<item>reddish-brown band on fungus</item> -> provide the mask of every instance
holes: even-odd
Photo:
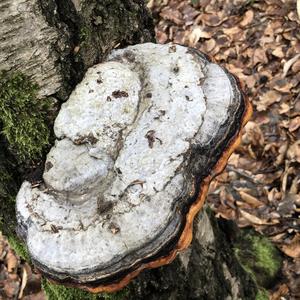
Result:
[[[150,269],[160,267],[171,263],[176,257],[179,252],[185,250],[191,243],[193,235],[193,222],[195,217],[203,206],[205,201],[211,180],[217,175],[221,173],[225,167],[229,158],[241,142],[242,130],[251,117],[253,112],[252,106],[247,97],[243,93],[242,95],[245,107],[243,115],[241,119],[241,125],[240,129],[233,138],[232,138],[227,147],[209,175],[204,179],[201,185],[199,194],[196,201],[191,205],[186,218],[186,223],[176,246],[168,255],[147,263],[141,265],[136,269],[122,278],[118,281],[107,285],[100,285],[96,287],[92,287],[84,284],[83,285],[71,284],[66,283],[65,285],[78,287],[92,293],[109,292],[115,292],[123,288],[141,272],[146,269]],[[241,92],[242,90],[240,81],[234,76]],[[53,284],[58,283],[54,280],[50,280]]]

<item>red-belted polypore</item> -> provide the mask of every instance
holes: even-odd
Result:
[[[71,94],[68,101],[62,105],[54,126],[56,140],[47,157],[42,184],[34,188],[30,182],[24,182],[18,194],[17,205],[18,231],[26,242],[33,263],[48,277],[58,282],[76,285],[94,292],[117,290],[124,286],[143,269],[156,267],[171,262],[178,252],[188,246],[191,240],[193,219],[203,204],[210,179],[222,170],[229,156],[238,142],[241,130],[251,113],[250,105],[243,95],[238,82],[231,74],[196,50],[173,44],[162,45],[147,43],[112,51],[106,61],[89,69],[84,78]]]

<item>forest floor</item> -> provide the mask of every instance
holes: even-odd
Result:
[[[156,21],[156,36],[159,43],[173,42],[199,49],[210,56],[239,78],[244,88],[245,93],[253,104],[254,112],[251,120],[246,126],[240,146],[231,157],[225,171],[212,182],[208,199],[209,204],[218,217],[233,220],[241,227],[253,227],[257,231],[270,238],[280,250],[284,257],[281,279],[271,291],[271,299],[300,299],[300,122],[300,23],[296,8],[296,0],[195,0],[191,1],[169,0],[153,0],[148,3]]]
[[[241,145],[231,157],[225,171],[212,182],[208,199],[209,204],[218,217],[233,220],[241,227],[251,227],[269,238],[280,250],[284,258],[280,279],[270,291],[271,299],[300,299],[300,122],[300,23],[296,8],[296,1],[289,0],[150,0],[148,6],[152,10],[156,23],[156,35],[158,43],[174,42],[196,48],[209,55],[239,78],[244,88],[245,93],[253,104],[254,113],[244,132]],[[45,296],[40,289],[40,276],[32,272],[28,264],[19,259],[9,247],[7,241],[0,235],[0,289],[4,299],[44,300]]]

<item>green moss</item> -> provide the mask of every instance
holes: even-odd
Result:
[[[0,74],[0,124],[2,128],[2,133],[9,145],[9,148],[15,155],[20,162],[24,162],[26,160],[40,157],[42,152],[49,142],[49,131],[46,120],[48,103],[46,101],[37,99],[38,86],[30,81],[28,77],[20,73],[10,73],[3,70]]]
[[[73,288],[68,288],[61,285],[56,285],[49,283],[45,278],[42,282],[42,286],[47,296],[47,300],[104,300],[123,300],[128,299],[128,289],[124,289],[118,292],[109,294],[108,293],[94,294],[79,289]]]
[[[14,203],[14,199],[11,197],[12,189],[14,193],[15,191],[15,190],[13,186],[13,180],[12,176],[7,169],[7,167],[1,164],[0,165],[0,199],[4,199],[5,198],[9,199],[9,202]]]
[[[22,174],[25,173],[26,166],[30,166],[30,161],[39,159],[48,143],[49,139],[49,130],[47,124],[47,111],[49,106],[49,102],[44,100],[39,100],[37,97],[38,86],[30,81],[26,76],[18,72],[10,73],[3,70],[0,74],[0,229],[8,238],[9,243],[19,256],[29,261],[29,257],[26,247],[16,236],[15,229],[16,225],[15,200],[17,192],[22,180]]]
[[[260,290],[259,290],[256,296],[255,300],[269,300],[269,294],[266,290],[262,289]]]
[[[282,257],[277,249],[267,238],[260,235],[252,231],[248,231],[240,237],[238,244],[235,247],[235,253],[240,262],[246,271],[248,271],[253,277],[259,286],[266,287],[266,288],[272,285],[276,278],[280,270],[282,262]]]
[[[0,139],[0,230],[6,235],[10,235],[14,231],[16,222],[15,217],[15,196],[17,192],[18,184],[17,174],[13,171],[16,167],[16,166],[10,156],[1,142],[1,136]]]
[[[88,41],[88,40],[90,36],[90,32],[88,28],[84,26],[80,28],[79,37],[80,39],[80,43],[83,44]]]
[[[19,240],[18,238],[11,236],[9,236],[8,239],[8,241],[13,250],[17,253],[16,254],[28,262],[30,262],[30,258],[28,252],[28,251],[24,243]]]

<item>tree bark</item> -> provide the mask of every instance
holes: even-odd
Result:
[[[52,97],[58,99],[60,103],[66,99],[74,87],[82,78],[87,68],[101,61],[113,48],[154,40],[154,31],[150,15],[146,8],[144,1],[140,0],[33,0],[1,0],[0,5],[0,70],[19,71],[28,76],[39,85],[39,98]],[[130,299],[251,299],[255,299],[257,288],[250,277],[242,268],[235,257],[232,247],[225,234],[212,215],[203,210],[196,219],[194,225],[194,237],[191,246],[177,257],[170,265],[156,269],[145,271],[141,274],[129,285]],[[14,178],[18,185],[23,178]],[[5,156],[1,154],[2,163],[5,163]],[[3,154],[4,148],[0,144],[0,150]]]
[[[130,44],[152,41],[154,34],[150,16],[142,0],[104,0],[100,1],[94,0],[69,0],[65,1],[51,0],[2,0],[0,4],[0,70],[19,70],[34,80],[40,87],[39,95],[43,97],[55,94],[59,99],[65,99],[76,83],[80,81],[87,68],[99,62],[115,47]]]
[[[191,300],[206,299],[210,300],[221,299],[256,299],[257,288],[249,274],[244,271],[237,260],[234,254],[228,233],[232,234],[237,231],[230,226],[228,222],[220,223],[215,219],[213,214],[207,207],[199,213],[194,222],[193,235],[193,240],[189,248],[179,254],[177,258],[169,265],[157,269],[144,271],[130,286],[130,295],[134,294],[134,299],[143,299],[177,300],[182,299]]]

